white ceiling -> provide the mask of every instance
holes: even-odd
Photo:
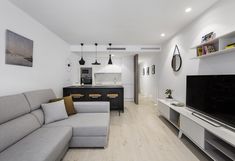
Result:
[[[37,20],[70,44],[73,45],[79,44],[83,42],[87,44],[91,44],[95,42],[102,44],[106,44],[110,42],[114,44],[132,45],[143,44],[160,44],[172,36],[178,31],[197,17],[216,2],[218,0],[9,0],[12,2]],[[184,13],[187,7],[192,7],[192,12],[188,13]],[[159,34],[165,33],[166,37],[162,38]]]

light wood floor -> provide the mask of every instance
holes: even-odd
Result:
[[[134,103],[128,102],[125,103],[125,113],[119,117],[117,112],[111,112],[111,123],[109,141],[109,146],[105,149],[70,149],[66,155],[63,161],[208,161],[209,159],[187,139],[184,136],[180,141],[177,137],[177,130],[161,117],[160,118],[156,108],[151,101],[142,98],[140,105],[135,105]]]

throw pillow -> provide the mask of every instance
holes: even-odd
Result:
[[[66,96],[68,97],[64,97],[64,101],[67,113],[69,114],[67,115],[71,115],[76,114],[76,112],[73,101],[72,96]]]
[[[49,103],[55,102],[63,100],[63,98],[57,98],[49,100]]]
[[[68,117],[65,107],[64,100],[62,100],[60,101],[46,104],[42,104],[41,106],[43,110],[45,117],[45,124],[47,124],[57,121],[65,119],[69,118]]]
[[[67,96],[63,98],[58,98],[50,100],[49,102],[56,102],[62,100],[64,100],[66,110],[68,115],[71,115],[76,114],[76,110],[75,110],[73,101],[72,96]]]

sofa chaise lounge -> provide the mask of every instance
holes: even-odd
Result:
[[[50,89],[45,90],[41,90],[26,92],[22,94],[0,97],[0,161],[56,161],[61,160],[69,147],[106,147],[108,142],[110,117],[109,108],[109,102],[78,102],[74,103],[77,114],[71,116],[67,119],[44,125],[44,114],[41,108],[41,104],[46,103],[50,100],[56,98],[54,92]]]

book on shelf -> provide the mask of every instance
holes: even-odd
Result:
[[[197,56],[202,56],[203,54],[203,48],[202,47],[198,47],[197,50]]]
[[[233,44],[229,44],[224,48],[226,49],[230,49],[235,47],[235,43],[231,43]]]
[[[205,45],[202,47],[200,48],[202,49],[198,48],[198,55],[196,56],[206,55],[211,53],[216,52],[216,49],[214,45],[210,44],[209,45]],[[199,50],[202,50],[202,52],[199,52]]]
[[[208,54],[209,53],[211,53],[216,51],[215,46],[213,45],[207,45]]]
[[[203,52],[204,50],[203,55],[209,54],[208,53],[208,51],[207,46],[203,46],[203,50],[204,48]]]

